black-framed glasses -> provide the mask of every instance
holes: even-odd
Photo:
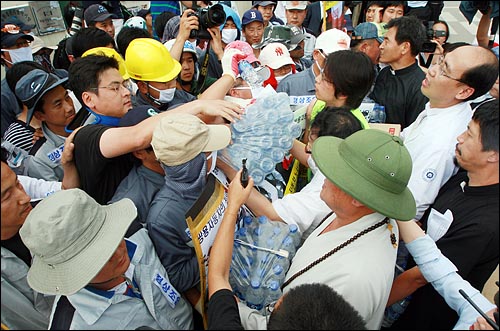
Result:
[[[451,79],[464,84],[461,80],[453,77],[449,75],[445,72],[445,67],[444,69],[445,63],[445,57],[446,56],[442,55],[438,58],[437,66],[438,64],[439,70],[439,75],[443,76],[447,78]]]
[[[120,89],[122,87],[128,90],[128,91],[132,91],[132,85],[130,81],[129,80],[125,80],[122,82],[113,82],[107,86],[98,87],[90,88],[92,90],[97,90],[101,88],[107,89],[116,93],[114,94],[118,94]]]

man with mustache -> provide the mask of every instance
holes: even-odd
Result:
[[[498,244],[492,244],[498,236],[498,206],[491,212],[495,219],[495,224],[486,229],[482,227],[483,221],[471,213],[475,211],[479,213],[483,212],[491,206],[473,207],[447,195],[446,191],[452,189],[455,194],[461,194],[471,199],[478,199],[477,203],[489,201],[489,194],[498,200],[498,164],[498,160],[488,154],[489,150],[495,151],[498,159],[498,147],[494,148],[494,138],[485,139],[489,132],[483,128],[484,123],[472,110],[468,101],[472,100],[488,92],[496,80],[498,71],[498,61],[495,55],[488,49],[476,46],[462,46],[442,56],[436,65],[431,66],[421,86],[422,93],[429,98],[429,102],[413,124],[404,130],[401,135],[412,157],[413,165],[412,175],[408,185],[415,198],[417,209],[416,219],[422,222],[428,233],[434,233],[434,240],[443,245],[442,252],[456,264],[462,276],[480,290],[498,263]],[[416,267],[409,261],[405,272],[395,279],[387,305],[412,295],[409,305],[405,311],[392,327],[424,329],[435,328],[451,329],[457,320],[457,315],[448,307],[443,299],[429,286]],[[461,167],[468,171],[469,179],[468,186],[466,178],[454,182],[458,177],[449,178],[458,172],[458,167],[454,162],[455,154]],[[473,155],[467,148],[469,139],[477,139]],[[475,173],[483,179],[479,182],[474,182],[472,177]],[[476,186],[485,186],[484,190],[479,189],[476,194]],[[459,144],[456,149],[455,140],[458,135]],[[496,253],[486,249],[492,246]],[[486,171],[495,165],[497,170],[490,170]],[[461,223],[458,217],[464,217]],[[467,129],[466,134],[459,135]]]

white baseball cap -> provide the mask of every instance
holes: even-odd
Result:
[[[287,10],[302,10],[306,9],[307,5],[308,5],[308,1],[285,1],[284,8]]]
[[[323,32],[317,37],[314,49],[320,49],[327,55],[333,52],[340,50],[349,49],[350,47],[350,43],[351,39],[347,33],[341,30],[334,28],[328,30]]]
[[[266,65],[273,69],[277,69],[285,65],[290,64],[294,64],[294,63],[287,48],[284,44],[280,43],[270,43],[262,49],[260,54],[259,59],[262,65]]]

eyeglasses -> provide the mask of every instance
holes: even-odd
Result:
[[[132,91],[132,86],[130,81],[129,80],[125,80],[121,83],[117,82],[112,82],[110,85],[101,87],[89,88],[92,90],[96,90],[102,88],[107,89],[111,91],[114,91],[117,96],[121,87],[122,87],[128,90],[128,91]]]
[[[320,68],[320,73],[319,75],[322,80],[330,84],[333,84],[333,82],[326,78],[326,76],[324,72],[324,68]]]
[[[278,301],[275,301],[271,303],[266,306],[264,310],[264,314],[266,317],[266,318],[271,315],[274,310],[275,306],[277,302]]]
[[[443,55],[441,55],[438,60],[437,64],[439,67],[439,75],[443,76],[447,78],[451,79],[464,84],[461,80],[453,77],[447,74],[446,74],[444,66],[445,66],[445,56]]]

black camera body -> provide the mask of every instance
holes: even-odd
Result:
[[[426,40],[422,45],[422,47],[421,52],[428,53],[434,53],[437,46],[437,44],[436,43],[431,41],[434,37],[434,31],[432,28],[433,22],[429,22],[430,27],[426,29]]]
[[[224,24],[226,19],[226,15],[223,8],[220,4],[216,4],[212,6],[204,8],[197,8],[194,13],[190,13],[189,16],[194,16],[198,17],[199,23],[199,30],[191,30],[190,33],[189,38],[202,39],[213,39],[207,29]]]

